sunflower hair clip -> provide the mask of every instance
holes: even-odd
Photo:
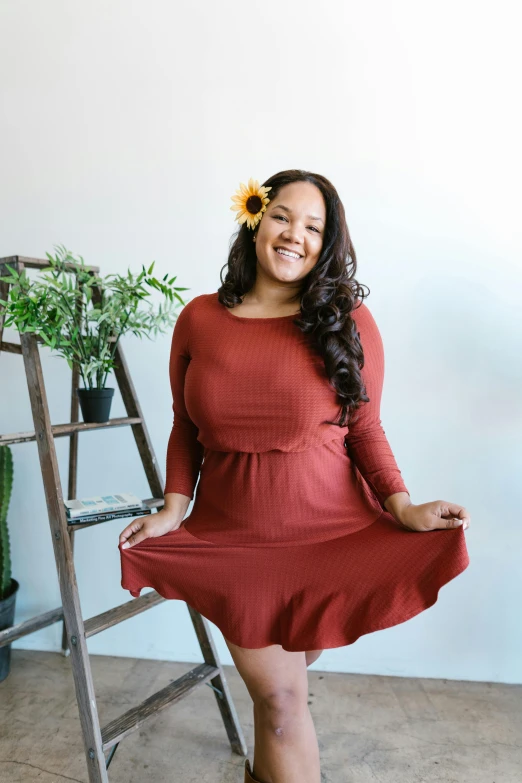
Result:
[[[232,198],[234,205],[229,208],[237,213],[235,218],[240,224],[247,223],[248,228],[254,229],[261,219],[270,200],[266,197],[266,193],[272,189],[271,186],[260,186],[258,180],[250,178],[247,186],[240,182],[240,187]]]

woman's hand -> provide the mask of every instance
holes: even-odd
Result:
[[[162,536],[169,532],[177,529],[181,526],[182,520],[163,509],[155,513],[141,517],[136,517],[121,533],[119,539],[119,543],[122,549],[129,548],[142,541],[148,538]]]
[[[436,529],[452,529],[462,525],[463,531],[470,526],[470,515],[464,507],[447,501],[438,500],[418,505],[412,503],[403,508],[396,519],[401,525],[415,531],[420,532],[430,531]]]

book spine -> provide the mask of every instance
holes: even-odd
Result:
[[[79,519],[69,519],[67,524],[78,524],[109,520],[119,518],[125,518],[137,516],[142,516],[151,514],[150,508],[145,510],[139,510],[132,513],[120,512],[111,512],[98,514],[87,517],[82,517]]]

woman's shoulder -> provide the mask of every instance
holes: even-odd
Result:
[[[213,293],[205,293],[197,295],[184,304],[178,316],[179,317],[184,312],[184,319],[198,315],[210,312],[213,304],[217,301],[217,292]]]
[[[366,322],[373,319],[371,311],[363,299],[355,299],[354,306],[350,314],[353,320],[357,323]]]
[[[356,325],[357,331],[361,334],[361,340],[373,342],[375,341],[380,343],[381,339],[379,328],[370,308],[362,299],[357,299],[350,314]]]

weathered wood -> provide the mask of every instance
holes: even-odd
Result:
[[[77,478],[79,433],[76,431],[70,434],[69,447],[68,488],[68,492],[67,499],[75,499],[77,496]],[[79,386],[80,376],[80,370],[78,365],[75,361],[72,366],[71,381],[70,422],[75,423],[79,421],[79,398],[77,392]],[[63,654],[67,654],[68,648],[67,628],[64,622],[62,629],[62,640],[61,644]],[[76,300],[76,311],[80,324],[83,314],[83,302],[81,297]],[[74,557],[75,527],[68,526],[71,551]],[[76,276],[76,287],[80,286]]]
[[[133,435],[140,455],[151,492],[154,497],[163,497],[163,491],[164,483],[148,430],[145,424],[143,415],[124,355],[122,347],[119,342],[115,355],[116,363],[114,370],[128,416],[140,419],[140,423],[132,426]]]
[[[0,648],[20,638],[57,622],[63,619],[63,610],[60,606],[59,608],[46,612],[10,627],[0,631]]]
[[[163,497],[164,482],[145,421],[135,388],[133,383],[120,341],[116,349],[114,371],[126,410],[128,416],[140,419],[140,423],[132,426],[132,430],[143,465],[152,495],[156,497]],[[102,299],[99,287],[93,287],[93,300],[98,302]]]
[[[137,615],[167,600],[157,592],[153,590],[139,597],[104,612],[84,621],[85,635],[88,638],[121,622]]]
[[[101,733],[96,704],[96,699],[92,677],[74,565],[67,524],[59,471],[44,382],[37,344],[31,332],[20,335],[41,468],[62,601],[63,610],[71,653],[71,660],[90,783],[109,783],[102,747]]]
[[[22,354],[22,350],[19,344],[3,341],[0,340],[0,351],[8,352],[15,354]],[[5,299],[5,296],[1,293],[2,285],[6,286],[0,283],[0,298]],[[2,325],[0,328],[0,333],[4,330]],[[0,319],[5,320],[1,318],[3,317],[0,314]]]
[[[234,752],[240,755],[246,756],[248,752],[248,747],[245,740],[234,704],[223,669],[220,663],[218,653],[210,629],[208,620],[193,608],[187,604],[188,609],[199,643],[205,663],[218,669],[215,676],[211,680],[218,707],[220,711],[231,747]]]
[[[79,422],[73,422],[56,425],[51,425],[51,431],[54,438],[70,435],[71,433],[112,428],[129,425],[134,426],[140,423],[141,419],[137,417],[121,417],[110,419],[106,422],[95,422],[91,423]],[[5,445],[15,443],[27,442],[36,440],[36,434],[33,430],[28,432],[11,433],[0,435],[0,445]]]
[[[103,750],[107,750],[120,741],[126,736],[137,729],[149,718],[161,710],[185,697],[195,688],[213,679],[219,670],[212,666],[202,663],[145,700],[139,705],[131,709],[102,728]]]
[[[21,345],[18,343],[12,343],[4,341],[0,343],[0,350],[12,353],[18,354],[22,354]],[[34,334],[34,338],[38,344],[43,346],[47,346],[43,338],[36,334]],[[5,299],[0,293],[0,298]]]
[[[26,268],[41,269],[51,266],[49,260],[22,256],[21,256],[0,257],[0,268],[7,264],[18,269],[19,266],[25,266]],[[84,271],[99,274],[99,267],[85,264]],[[71,271],[75,271],[76,267],[74,264],[68,263],[64,266]]]
[[[6,310],[5,306],[0,305],[0,352],[3,350],[9,351],[11,349],[2,346],[10,346],[15,344],[8,343],[4,343],[2,339],[3,337],[5,316]],[[7,301],[8,296],[9,286],[7,283],[2,281],[0,275],[0,297],[3,301]],[[1,269],[0,274],[1,276]]]

